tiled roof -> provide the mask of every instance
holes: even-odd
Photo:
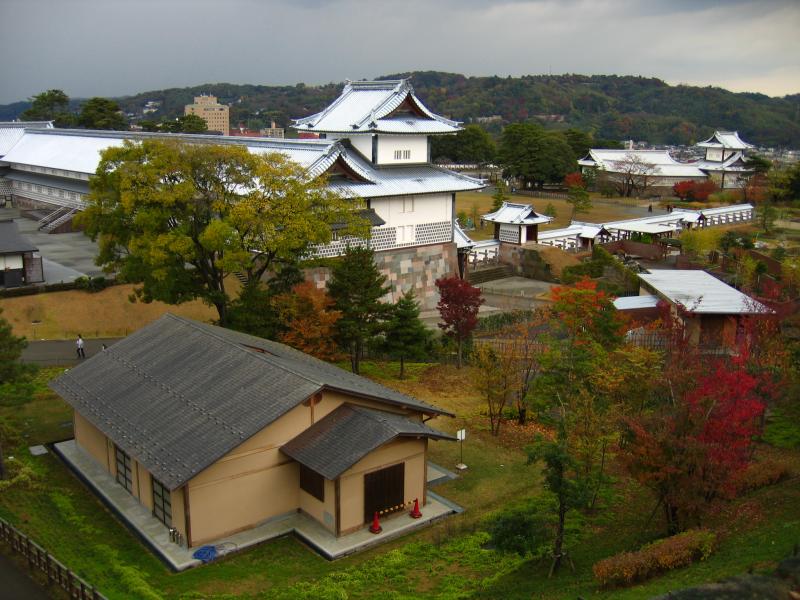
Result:
[[[17,224],[12,219],[0,221],[0,254],[12,254],[37,251],[38,249],[26,238],[19,233]]]
[[[10,122],[0,122],[0,159],[19,141],[23,135],[25,128],[37,129],[52,128],[53,126],[52,121],[12,121]]]
[[[363,181],[355,181],[343,178],[332,178],[328,185],[344,195],[368,198],[387,196],[466,191],[483,188],[485,183],[477,179],[428,164],[376,167],[342,142],[331,140],[297,140],[266,138],[244,138],[204,135],[67,130],[34,131],[26,130],[26,134],[2,160],[12,163],[90,174],[96,171],[102,150],[114,146],[121,146],[126,139],[137,141],[148,139],[179,139],[190,142],[243,145],[252,153],[278,152],[305,168],[311,177],[322,175],[338,160],[342,160]]]
[[[505,202],[501,206],[497,211],[483,215],[482,220],[504,224],[517,224],[528,225],[548,223],[554,218],[536,213],[531,205]]]
[[[399,437],[408,437],[455,440],[453,436],[435,430],[418,421],[396,414],[348,404],[343,404],[280,448],[285,454],[328,479],[333,480],[355,464],[373,450]]]
[[[635,157],[643,163],[653,165],[651,176],[676,177],[690,177],[705,178],[706,176],[698,167],[692,164],[678,162],[665,150],[628,150],[606,149],[592,149],[586,157],[577,162],[581,165],[601,168],[610,173],[620,172],[629,157]]]
[[[693,313],[712,314],[755,314],[772,312],[767,307],[702,270],[652,270],[646,274],[639,274],[640,279],[650,286],[672,303],[680,306]]]
[[[449,414],[427,404],[275,342],[168,314],[53,380],[49,385],[84,417],[171,489],[176,489],[253,435],[320,390],[329,389],[428,414]]]
[[[293,127],[299,130],[332,133],[376,133],[419,134],[454,133],[460,130],[459,123],[434,114],[424,106],[416,96],[408,79],[398,80],[350,82],[345,85],[340,96],[323,111],[305,118],[295,120]],[[410,104],[414,114],[392,114],[406,103]]]
[[[708,139],[702,142],[695,144],[700,147],[719,148],[742,150],[753,148],[753,145],[743,141],[739,136],[738,131],[717,131]]]

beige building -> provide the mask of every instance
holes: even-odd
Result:
[[[185,115],[194,114],[206,121],[209,132],[218,132],[224,135],[229,135],[229,106],[218,103],[217,97],[208,95],[202,95],[194,98],[194,104],[185,105]]]
[[[344,535],[368,526],[375,512],[385,514],[408,509],[417,498],[422,507],[426,502],[426,454],[429,439],[455,439],[426,425],[424,420],[447,412],[271,341],[173,316],[168,314],[59,377],[50,386],[74,408],[75,443],[166,526],[177,529],[192,548],[253,527],[273,517],[299,511],[316,520],[335,536]]]

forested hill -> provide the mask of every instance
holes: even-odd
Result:
[[[574,127],[593,131],[597,137],[621,140],[632,139],[658,143],[690,144],[704,138],[717,129],[738,130],[744,139],[759,145],[800,147],[800,93],[778,99],[755,93],[735,93],[719,88],[669,85],[659,79],[628,76],[589,76],[577,75],[506,77],[466,77],[462,75],[430,71],[387,75],[382,80],[410,76],[417,93],[434,111],[465,122],[478,121],[487,128],[496,132],[506,123],[536,119],[553,128]],[[184,105],[201,93],[213,94],[232,106],[231,123],[246,122],[252,129],[268,125],[272,118],[284,127],[289,119],[309,115],[322,109],[338,95],[342,83],[320,86],[272,86],[213,84],[148,92],[117,99],[126,112],[140,114],[145,101],[158,100],[163,102],[161,110],[146,117],[157,120],[182,114]],[[0,109],[0,120],[14,117],[25,108],[26,104],[16,103]]]

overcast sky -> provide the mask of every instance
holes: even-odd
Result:
[[[163,88],[215,82],[266,84],[325,83],[414,70],[440,70],[474,75],[512,75],[552,73],[629,74],[660,77],[671,83],[720,86],[737,91],[756,91],[775,96],[800,92],[800,0],[398,0],[0,0],[0,103],[18,101],[50,88],[61,88],[71,97],[116,96]]]

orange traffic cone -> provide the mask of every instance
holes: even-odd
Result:
[[[369,529],[370,533],[377,534],[383,531],[379,521],[378,513],[377,510],[374,514],[373,522]]]
[[[422,514],[419,508],[419,504],[418,499],[415,499],[414,504],[413,510],[410,512],[410,516],[415,519],[422,517]]]

